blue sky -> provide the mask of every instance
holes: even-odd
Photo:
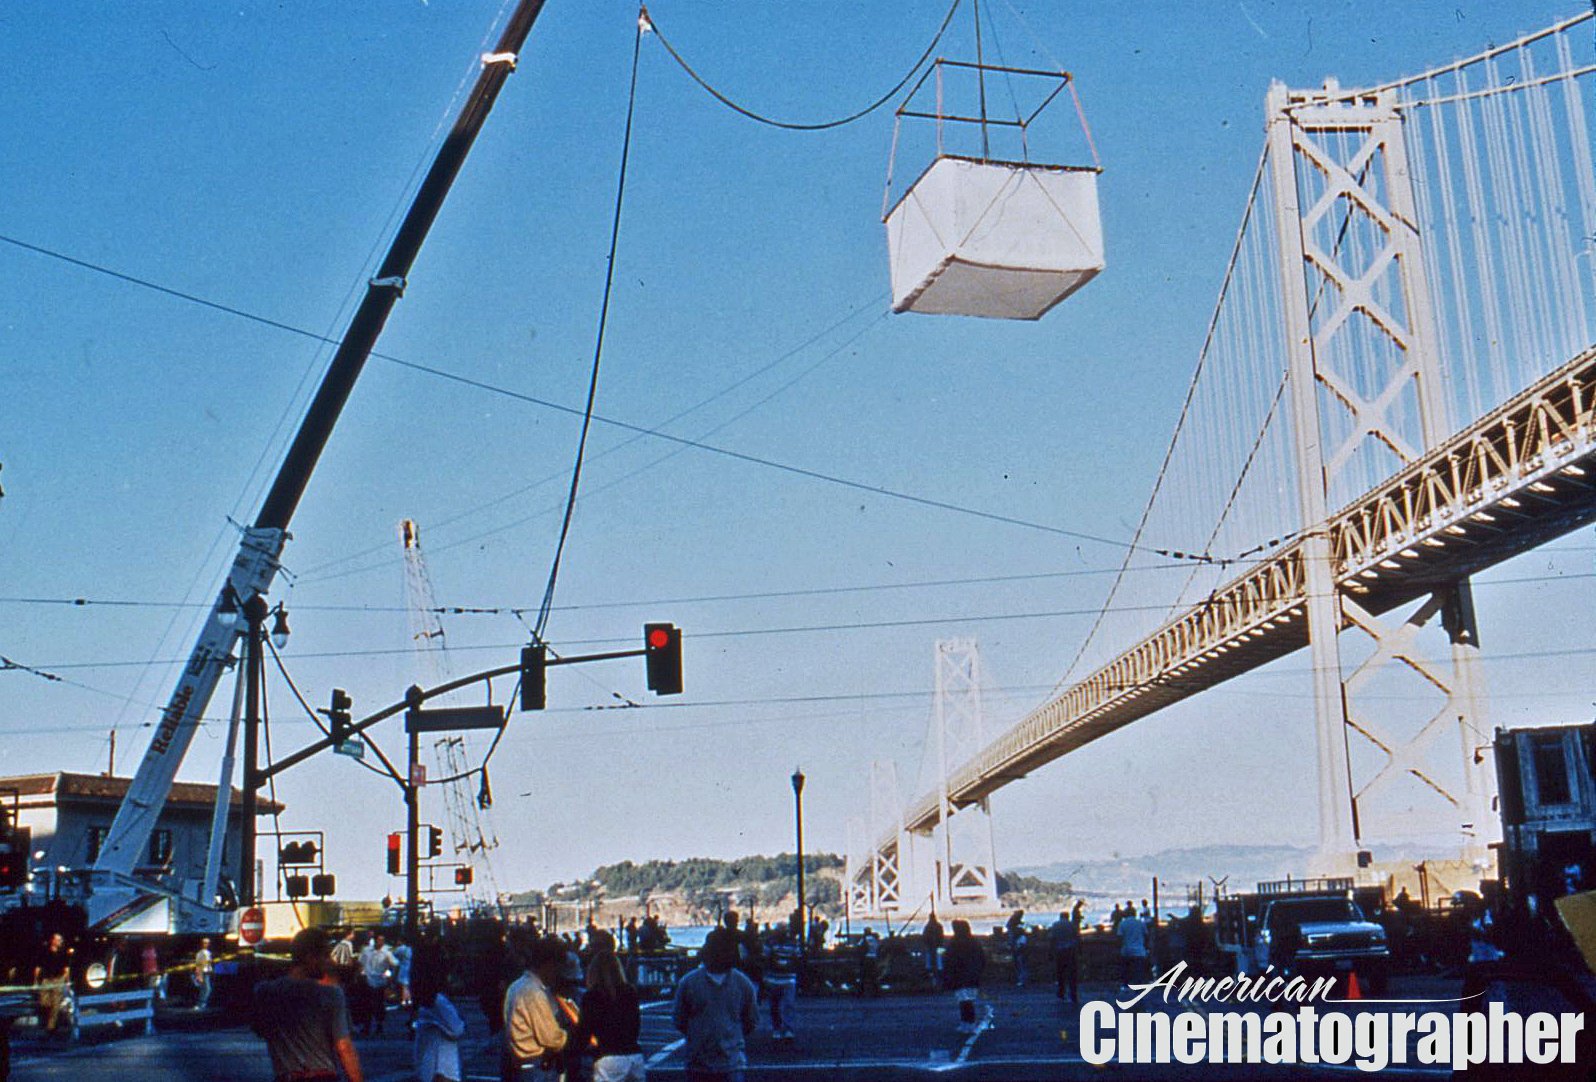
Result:
[[[1074,71],[1100,152],[1108,271],[1036,325],[889,315],[881,207],[891,110],[828,134],[759,127],[715,104],[646,38],[599,412],[653,426],[760,372],[668,429],[761,457],[1091,535],[1129,537],[1180,405],[1258,155],[1268,83],[1368,82],[1419,70],[1574,12],[1571,3],[988,4],[1007,60]],[[1118,549],[865,494],[597,426],[549,632],[556,647],[631,645],[645,620],[670,619],[687,629],[687,695],[663,705],[645,693],[640,662],[555,672],[546,715],[517,717],[493,766],[503,883],[535,886],[618,859],[773,851],[790,846],[789,770],[804,765],[811,845],[839,849],[873,758],[894,757],[906,782],[917,775],[937,637],[976,635],[994,681],[993,726],[1034,704],[1062,673],[1110,582],[1104,573],[930,588],[925,581],[1112,570]],[[394,1],[379,5],[13,5],[0,14],[0,233],[319,333],[337,334],[481,48],[497,4]],[[211,596],[234,542],[226,518],[249,519],[327,353],[302,339],[0,244],[0,596],[194,602]],[[537,607],[558,527],[558,506],[578,431],[572,417],[372,361],[302,503],[277,593],[293,611],[290,671],[318,704],[338,684],[365,710],[395,700],[418,673],[408,645],[397,521],[419,520],[440,604]],[[629,3],[551,1],[413,271],[380,350],[558,403],[581,404],[602,286],[636,12]],[[1312,728],[1305,660],[1292,661],[1106,739],[994,799],[1001,865],[1214,842],[1312,842]],[[32,605],[0,600],[0,653],[76,682],[0,672],[0,743],[8,770],[102,769],[113,724],[126,771],[191,639],[198,608]],[[765,113],[799,120],[847,113],[891,85],[926,45],[945,4],[660,3],[650,7],[666,35],[713,83]],[[1585,534],[1502,567],[1479,590],[1486,651],[1525,656],[1588,648],[1590,545]],[[327,826],[330,858],[349,892],[383,894],[381,836],[403,821],[393,789],[330,757],[282,779],[293,827]],[[1487,666],[1497,723],[1587,719],[1590,654],[1497,659]],[[455,672],[510,662],[525,630],[511,615],[446,618]],[[213,724],[197,740],[183,775],[213,779],[223,733]],[[312,731],[274,687],[275,742],[294,747]],[[678,600],[856,586],[906,588],[730,601]],[[969,53],[967,10],[942,51]],[[727,633],[918,620],[917,626]],[[595,712],[619,693],[650,708]]]

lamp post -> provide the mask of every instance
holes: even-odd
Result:
[[[805,900],[802,799],[805,778],[800,769],[796,768],[790,778],[795,800],[795,823],[797,862],[797,911],[799,919],[798,935],[801,953],[807,955],[808,937],[807,914]]]

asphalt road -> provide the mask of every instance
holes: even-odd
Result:
[[[1025,989],[988,989],[981,1031],[970,1036],[956,1031],[957,1010],[949,995],[889,996],[876,999],[806,998],[800,1001],[796,1041],[778,1044],[771,1037],[767,1018],[749,1042],[750,1082],[805,1082],[812,1079],[883,1082],[949,1075],[961,1082],[1054,1079],[1216,1079],[1348,1078],[1365,1074],[1350,1066],[1281,1070],[1260,1066],[1095,1067],[1082,1062],[1076,1038],[1078,1007],[1061,1003],[1044,986]],[[20,1082],[113,1078],[121,1082],[271,1082],[263,1044],[246,1030],[173,1015],[155,1036],[108,1036],[78,1045],[46,1045],[23,1033],[14,1044],[13,1080]],[[386,1037],[356,1039],[368,1079],[374,1082],[410,1082],[410,1044],[397,1013],[391,1013]],[[684,1077],[679,1036],[670,1025],[668,1004],[656,1002],[645,1007],[643,1041],[652,1079],[668,1082]],[[470,1004],[466,1011],[470,1029],[462,1045],[467,1079],[486,1082],[496,1079],[496,1055],[481,1014]],[[1456,985],[1433,981],[1391,991],[1396,996],[1456,995]],[[1434,1067],[1383,1071],[1380,1079],[1441,1079],[1451,1073]],[[1111,988],[1085,989],[1092,998],[1108,998]]]

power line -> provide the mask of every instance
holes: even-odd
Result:
[[[701,87],[719,102],[742,116],[768,126],[795,131],[818,131],[836,128],[856,121],[876,111],[904,88],[930,57],[949,27],[962,0],[954,0],[935,35],[914,64],[897,83],[870,104],[857,111],[839,118],[817,122],[795,122],[779,120],[760,113],[738,103],[712,85],[693,68],[689,63],[670,43],[644,7],[641,14],[640,25],[654,32],[661,44],[681,68]]]
[[[907,503],[1131,551],[1139,551],[1173,560],[1227,566],[1256,561],[1140,545],[1082,531],[1041,523],[893,489],[771,459],[594,413],[591,420],[619,429],[777,471]],[[319,342],[337,342],[327,336],[118,271],[2,234],[0,242],[230,315]],[[371,358],[457,384],[571,416],[585,417],[584,410],[432,366],[373,351]]]
[[[724,639],[861,630],[872,630],[967,623],[1091,616],[1096,614],[1097,608],[878,621],[838,624],[800,625],[698,632],[686,637],[696,640]],[[296,660],[312,660],[391,656],[410,653],[405,647],[363,650],[320,651],[295,654]],[[160,661],[105,661],[56,663],[46,667],[52,671],[126,667],[150,664],[182,664],[188,658],[171,658]],[[1481,660],[1500,660],[1596,654],[1596,647],[1558,651],[1486,654]],[[609,647],[630,644],[632,639],[604,638],[567,641],[563,647]],[[457,651],[515,650],[524,645],[524,641],[505,643],[452,646]],[[1164,611],[1165,605],[1126,606],[1118,611]]]
[[[697,434],[697,439],[703,440],[729,427],[760,408],[817,370],[883,322],[887,315],[883,311],[872,321],[829,350],[815,361],[751,404]],[[730,392],[797,354],[852,318],[857,310],[813,337],[802,345],[657,425],[662,429]],[[433,554],[468,545],[526,524],[557,508],[545,508],[501,524],[431,547]],[[595,487],[590,485],[583,498],[588,499],[615,488],[650,471],[684,451],[684,447],[673,447],[648,461]],[[321,583],[365,573],[386,566],[385,561],[325,574],[304,573],[299,580],[308,583]],[[596,459],[623,449],[645,437],[635,434],[592,456]],[[456,522],[474,512],[468,510],[443,521]],[[345,557],[320,566],[332,566],[358,557]],[[540,481],[519,491],[526,491],[545,483]],[[365,553],[377,551],[376,546]]]
[[[841,317],[772,360],[741,376],[712,394],[677,412],[654,426],[663,429],[710,405],[786,362],[853,320],[870,307],[856,306]],[[389,549],[390,543],[385,541],[310,567],[300,572],[300,578],[308,582],[319,582],[369,570],[378,565],[369,565],[350,571],[322,575],[327,570]],[[428,525],[434,531],[454,524],[499,504],[523,495],[561,478],[564,473],[554,473]],[[433,548],[434,552],[465,544],[520,525],[544,513],[540,512]],[[753,405],[700,435],[704,438],[740,418],[791,386],[815,367],[811,367]],[[618,452],[645,438],[643,434],[634,434],[590,456],[595,461]],[[590,491],[589,495],[607,490],[657,465],[662,457]],[[828,360],[886,318],[884,308],[867,327],[851,336],[822,359]],[[869,306],[880,306],[889,295],[883,292],[869,302]],[[682,449],[677,447],[670,455],[680,453]]]
[[[829,587],[819,587],[772,591],[566,604],[554,606],[554,611],[575,611],[756,600],[968,585],[979,585],[1113,574],[1115,568],[1090,568],[1064,571]],[[209,608],[209,604],[131,599],[101,599],[77,597],[0,596],[0,604],[19,604],[76,607],[106,606],[164,608]],[[441,615],[511,615],[530,611],[531,605],[501,605],[494,606],[442,605],[430,610]],[[297,603],[294,611],[403,613],[409,610],[405,606]],[[1134,571],[1170,571],[1174,565],[1155,565],[1130,569]]]
[[[762,600],[1009,583],[1117,574],[1118,568],[1104,567],[1061,571],[972,577],[736,593],[577,603],[554,606],[553,611],[568,612]],[[81,608],[102,607],[209,609],[209,603],[130,599],[0,595],[0,605],[7,604]],[[428,610],[441,615],[516,615],[532,611],[532,604],[501,604],[497,605],[440,605]],[[409,610],[399,605],[327,604],[303,602],[294,605],[294,611],[340,613],[400,614]],[[1476,590],[1489,587],[1596,578],[1596,572],[1572,572],[1498,579],[1474,579],[1472,585]],[[1164,572],[1175,570],[1175,565],[1160,564],[1129,568],[1130,572]],[[1562,552],[1596,552],[1596,546],[1571,546],[1558,549]]]

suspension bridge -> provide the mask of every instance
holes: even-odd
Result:
[[[849,843],[848,906],[857,916],[997,905],[989,797],[1003,787],[1115,730],[1301,649],[1309,650],[1316,739],[1319,870],[1350,875],[1378,842],[1419,838],[1433,856],[1484,865],[1495,817],[1486,755],[1490,732],[1470,576],[1596,520],[1596,181],[1591,142],[1592,13],[1587,12],[1479,54],[1377,87],[1268,88],[1263,148],[1185,403],[1130,549],[1091,632],[1051,696],[999,734],[984,733],[979,649],[966,639],[937,643],[935,708],[920,791],[905,802],[890,763],[872,767],[870,814]],[[1414,683],[1424,694],[1399,698],[1376,693],[1392,680]]]

